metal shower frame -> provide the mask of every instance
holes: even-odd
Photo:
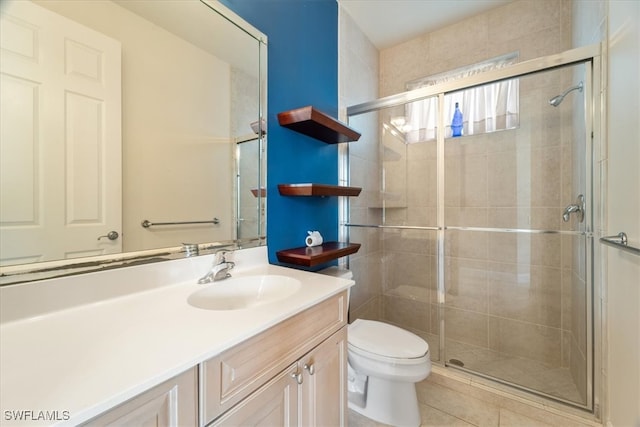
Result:
[[[602,266],[594,262],[594,257],[600,253],[599,245],[593,245],[602,230],[603,216],[601,201],[602,178],[594,179],[595,159],[600,159],[604,144],[601,140],[601,124],[604,108],[602,89],[602,44],[597,44],[577,48],[556,54],[525,61],[503,68],[432,86],[424,87],[351,106],[346,109],[347,120],[352,116],[401,105],[434,96],[438,96],[438,110],[442,111],[446,94],[495,82],[529,75],[572,65],[585,64],[584,94],[585,100],[585,133],[586,155],[585,162],[587,206],[583,229],[579,231],[508,229],[445,226],[444,205],[444,132],[437,131],[437,204],[436,227],[349,224],[349,198],[341,197],[339,203],[339,241],[349,241],[349,227],[360,227],[391,229],[410,229],[433,230],[437,232],[437,286],[439,321],[440,356],[436,366],[448,367],[445,361],[445,329],[443,311],[445,306],[444,239],[446,230],[521,232],[540,234],[564,234],[585,236],[585,260],[587,320],[587,405],[582,405],[475,372],[464,370],[480,377],[524,391],[529,397],[542,402],[554,401],[589,411],[599,419],[603,384],[600,374],[603,364],[602,347],[602,308],[598,302],[604,297],[600,278]],[[339,144],[339,185],[349,185],[349,144]],[[445,129],[444,115],[438,114],[438,129]]]

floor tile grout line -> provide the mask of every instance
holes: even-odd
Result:
[[[477,424],[475,424],[456,415],[450,413],[443,410],[424,403],[420,403],[420,405],[428,407],[434,410],[456,419],[465,423],[466,424],[476,427],[481,427]],[[430,426],[427,424],[421,423],[421,427],[424,426]]]

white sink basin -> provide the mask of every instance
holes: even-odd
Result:
[[[257,275],[234,278],[234,277],[210,284],[206,287],[191,294],[187,300],[190,305],[198,308],[210,310],[234,310],[250,308],[276,301],[287,297],[298,291],[301,285],[301,281],[286,276],[276,275]]]

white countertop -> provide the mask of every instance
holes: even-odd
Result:
[[[239,255],[233,277],[267,274],[277,274],[299,279],[302,283],[301,290],[284,299],[249,309],[226,311],[212,311],[192,307],[187,302],[187,296],[203,287],[195,282],[205,273],[212,257],[197,257],[199,261],[180,260],[101,273],[74,277],[75,284],[68,285],[69,293],[84,280],[84,286],[95,286],[89,283],[93,278],[120,288],[115,297],[81,301],[70,307],[52,303],[55,309],[42,308],[28,317],[6,320],[0,326],[0,425],[46,425],[52,422],[19,422],[7,419],[6,411],[68,411],[70,418],[59,425],[74,425],[83,422],[220,353],[226,349],[317,303],[350,287],[354,281],[266,264],[266,248],[247,249],[264,260],[243,263]],[[137,285],[127,281],[144,281],[143,271],[167,269],[173,262],[172,283],[149,288],[149,284]],[[2,308],[28,303],[29,299],[9,293],[2,293]],[[64,301],[65,282],[51,286]],[[191,262],[182,277],[174,272]],[[121,288],[130,288],[134,293],[123,293]],[[35,300],[34,305],[47,305]]]

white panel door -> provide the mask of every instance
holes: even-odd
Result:
[[[121,232],[121,49],[118,41],[27,1],[13,1],[3,4],[0,28],[0,56],[1,100],[0,121],[0,264],[4,265],[71,258],[121,252],[121,239],[98,238],[112,231]]]

